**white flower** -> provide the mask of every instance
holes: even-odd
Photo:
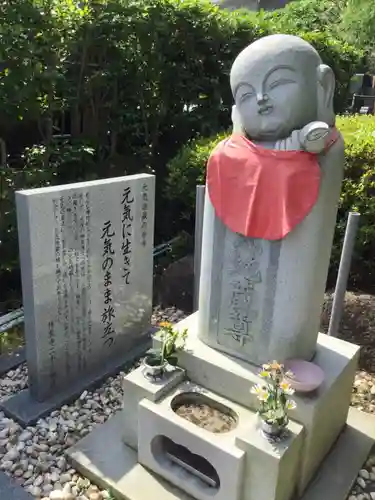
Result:
[[[280,387],[285,394],[289,395],[293,395],[295,391],[292,388],[287,382],[282,382],[280,385]]]
[[[256,395],[259,401],[267,401],[269,397],[269,393],[267,389],[263,386],[259,385],[252,386],[251,393]]]
[[[295,409],[297,405],[296,405],[295,401],[291,400],[287,400],[286,404],[286,408],[289,410],[291,410]]]

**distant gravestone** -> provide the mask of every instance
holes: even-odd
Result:
[[[27,358],[29,377],[29,390],[15,396],[3,403],[3,410],[24,424],[35,421],[39,416],[91,383],[107,375],[143,350],[149,335],[152,304],[154,207],[155,179],[153,175],[142,174],[131,176],[16,192],[19,241],[21,263]]]

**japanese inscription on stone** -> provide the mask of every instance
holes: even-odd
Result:
[[[127,177],[17,192],[17,202],[27,349],[31,389],[41,400],[76,378],[92,372],[106,360],[126,354],[147,330],[150,322],[152,299],[152,272],[154,176],[141,174]],[[147,195],[147,234],[142,224],[145,191]]]
[[[227,271],[224,277],[227,281],[224,307],[221,308],[220,321],[221,342],[225,344],[230,344],[237,343],[243,346],[254,341],[253,326],[258,319],[259,291],[259,287],[262,283],[263,279],[260,263],[260,258],[262,254],[262,246],[260,241],[248,239],[239,235],[235,235],[229,254],[229,259]]]
[[[121,221],[122,227],[122,242],[121,247],[123,259],[122,277],[126,285],[130,284],[131,255],[132,253],[132,228],[133,220],[132,207],[134,200],[131,190],[131,186],[124,189],[121,202],[122,210],[122,217]]]
[[[106,221],[103,227],[101,239],[103,239],[103,258],[102,267],[104,274],[104,310],[102,316],[102,322],[104,325],[104,330],[103,334],[104,344],[111,346],[114,341],[116,333],[113,327],[113,321],[116,315],[113,304],[112,281],[112,270],[115,258],[115,252],[113,248],[113,238],[115,234],[111,221]]]
[[[142,206],[141,227],[141,242],[144,247],[146,245],[147,237],[147,232],[148,210],[148,186],[145,182],[142,186]]]

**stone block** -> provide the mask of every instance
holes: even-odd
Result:
[[[124,391],[122,412],[124,425],[123,426],[123,440],[127,445],[136,450],[138,447],[138,404],[144,398],[151,401],[156,402],[168,392],[181,382],[185,376],[185,372],[179,368],[175,369],[169,370],[163,379],[156,381],[149,381],[143,375],[143,367],[142,366],[134,370],[124,377],[123,382],[123,393]]]
[[[303,492],[315,474],[320,464],[336,441],[346,422],[351,399],[352,388],[358,363],[359,347],[339,339],[320,334],[318,338],[318,345],[314,362],[323,369],[325,376],[325,382],[315,395],[296,395],[297,409],[293,413],[293,417],[304,425],[306,430],[299,482],[299,493]]]
[[[244,471],[244,479],[242,500],[290,500],[294,495],[297,489],[299,473],[299,468],[303,443],[303,427],[290,420],[288,427],[288,436],[280,442],[269,442],[258,430],[257,420],[254,416],[247,430],[246,434],[236,437],[236,445],[246,453],[246,463]]]
[[[105,423],[94,428],[92,432],[66,451],[69,460],[76,470],[104,489],[110,489],[119,500],[148,500],[152,499],[173,500],[192,500],[192,497],[148,470],[137,462],[137,452],[126,446],[120,438],[123,427],[123,417],[119,411]],[[350,408],[348,416],[347,425],[321,466],[318,473],[302,496],[296,496],[302,500],[346,500],[357,477],[358,472],[370,452],[375,440],[375,416]],[[263,480],[267,482],[267,474],[262,473]],[[103,452],[103,443],[105,443],[105,452]]]
[[[155,177],[147,174],[136,175],[16,192],[18,227],[25,323],[26,351],[31,397],[41,402],[68,388],[76,379],[95,374],[106,361],[122,356],[124,363],[131,349],[139,344],[149,328],[152,308],[153,241]]]
[[[216,434],[200,427],[176,414],[171,406],[172,400],[184,393],[191,393],[208,398],[219,404],[228,406],[228,402],[195,385],[187,383],[179,386],[175,392],[170,396],[156,404],[144,399],[139,405],[138,420],[138,462],[178,487],[198,500],[208,500],[214,495],[216,500],[240,500],[241,496],[245,457],[245,453],[235,445],[235,436],[240,429],[220,434]],[[239,425],[248,420],[243,418],[239,414]],[[242,413],[250,414],[244,409]],[[230,409],[236,411],[233,407],[229,405]]]
[[[0,472],[0,500],[33,500],[33,497],[22,487],[16,484],[13,479],[7,476],[4,472]]]
[[[350,403],[351,391],[359,354],[359,347],[339,339],[319,333],[314,362],[322,368],[325,374],[325,382],[315,393],[303,396],[296,394],[297,409],[291,412],[291,417],[305,427],[306,434],[301,461],[299,484],[300,493],[305,489],[323,459],[335,442],[345,424]],[[257,407],[256,397],[248,393],[252,385],[260,382],[258,375],[259,368],[211,348],[198,338],[198,311],[175,326],[180,329],[188,328],[189,332],[185,351],[179,355],[179,365],[185,370],[189,379],[198,384],[237,403],[252,409]],[[154,339],[156,346],[158,341]]]

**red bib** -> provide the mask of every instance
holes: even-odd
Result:
[[[269,150],[253,143],[242,135],[234,135],[218,144],[209,158],[207,172],[207,186],[210,198],[217,215],[228,228],[247,237],[269,240],[278,240],[283,238],[297,226],[310,212],[318,198],[321,174],[317,155],[301,151],[289,151]]]

